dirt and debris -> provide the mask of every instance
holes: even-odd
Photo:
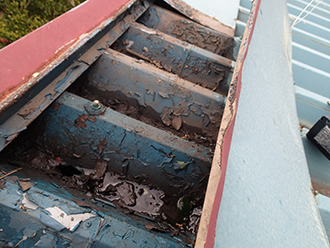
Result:
[[[170,232],[167,230],[161,228],[161,227],[154,225],[148,224],[147,223],[144,227],[149,231],[155,230],[161,232]]]
[[[211,31],[204,27],[199,26],[185,20],[174,20],[170,25],[172,28],[172,30],[169,30],[173,36],[179,39],[190,43],[212,52],[216,54],[226,56],[230,50],[232,46],[232,42],[233,42],[231,38],[224,37],[224,36]]]
[[[99,142],[101,143],[97,144],[98,152],[100,154],[102,154],[105,146],[107,145],[106,138],[104,138]]]
[[[90,197],[103,204],[102,207],[95,206],[87,201],[83,201],[75,198],[72,199],[77,205],[104,212],[107,205],[114,207],[126,214],[132,214],[154,222],[154,226],[146,226],[153,231],[159,231],[163,230],[173,235],[171,236],[181,235],[185,236],[186,232],[193,234],[193,225],[198,222],[190,220],[189,215],[194,214],[194,208],[202,206],[204,198],[203,194],[199,197],[192,198],[188,196],[185,199],[185,204],[189,205],[189,210],[182,215],[172,197],[166,196],[162,190],[143,184],[146,179],[147,175],[137,175],[132,178],[134,181],[129,180],[124,172],[120,175],[112,173],[109,169],[108,165],[111,161],[107,162],[102,157],[107,140],[105,138],[100,141],[97,147],[97,153],[100,157],[95,159],[94,169],[80,168],[66,162],[66,159],[43,149],[35,144],[35,139],[31,139],[26,137],[35,136],[31,133],[23,134],[10,145],[6,149],[6,160],[13,164],[21,166],[25,169],[31,168],[40,170],[42,172],[56,183],[57,187],[66,188],[73,188],[83,192]],[[23,192],[27,192],[35,184],[28,179],[20,179],[16,176],[9,176],[5,179],[16,181],[21,185]],[[25,210],[32,209],[36,207],[28,198],[27,194],[24,201],[20,207]],[[189,161],[177,161],[178,170],[182,170],[189,165]],[[129,167],[129,160],[123,160],[123,166]],[[181,224],[180,228],[176,228],[176,223]],[[22,142],[27,139],[29,142]],[[15,156],[15,160],[11,159]]]
[[[195,208],[189,216],[189,220],[188,229],[192,234],[196,235],[197,233],[200,220],[202,212],[202,206]]]
[[[176,11],[167,11],[164,7],[153,5],[139,18],[138,22],[150,28],[154,28],[160,31],[168,34],[177,38],[183,41],[193,44],[216,54],[224,56],[230,56],[230,51],[233,43],[233,39],[228,37],[202,25],[192,21],[185,17],[180,13],[176,13]]]
[[[98,193],[98,197],[103,198],[113,203],[119,207],[127,208],[138,213],[143,213],[147,214],[151,216],[158,216],[163,203],[162,199],[165,195],[161,190],[153,189],[147,186],[144,186],[132,181],[126,180],[117,175],[107,172],[104,177],[101,188],[96,189]]]

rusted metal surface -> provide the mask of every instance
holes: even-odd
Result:
[[[121,114],[108,108],[105,113],[91,119],[85,110],[84,105],[90,102],[74,94],[66,93],[57,100],[59,104],[58,109],[50,108],[45,113],[45,127],[39,142],[45,148],[52,151],[61,157],[65,157],[68,163],[87,168],[94,168],[95,161],[99,158],[109,161],[108,168],[111,172],[123,173],[133,178],[137,175],[146,174],[145,184],[150,184],[154,187],[159,187],[168,195],[172,195],[178,199],[180,195],[191,194],[196,190],[206,186],[206,180],[202,180],[209,169],[212,153],[210,149],[192,143],[183,139]],[[104,138],[107,139],[101,152],[97,146]],[[178,168],[176,163],[181,161],[185,166]],[[174,185],[181,185],[178,190]]]
[[[124,15],[122,20],[114,20],[112,23],[118,22],[108,33],[97,41],[89,50],[79,57],[67,68],[62,71],[59,76],[54,79],[50,84],[45,86],[34,98],[30,98],[28,102],[16,113],[10,116],[8,120],[5,119],[6,115],[1,116],[0,120],[2,124],[0,127],[0,151],[6,146],[40,114],[44,110],[67,88],[104,52],[106,48],[110,46],[149,6],[148,1],[143,4],[140,3],[132,5],[132,10]],[[52,70],[56,63],[54,61],[48,68]]]
[[[127,54],[132,54],[131,50],[135,53],[147,58],[154,65],[165,70],[176,74],[184,79],[202,86],[209,89],[220,92],[224,95],[226,95],[228,90],[230,78],[230,72],[233,65],[233,61],[190,44],[179,41],[179,40],[154,29],[150,29],[140,24],[136,23],[130,27],[129,30],[114,43],[113,47],[120,51],[124,51]]]
[[[90,69],[86,79],[86,86],[83,88],[93,95],[112,100],[129,101],[131,106],[138,104],[148,109],[150,114],[152,109],[156,119],[163,119],[168,109],[172,110],[172,116],[179,116],[182,120],[182,125],[193,130],[205,138],[209,138],[215,141],[217,135],[221,120],[225,102],[225,98],[219,94],[190,83],[171,74],[155,68],[147,63],[136,60],[117,52],[113,50],[108,50]]]
[[[217,31],[218,32],[228,36],[229,37],[233,37],[235,32],[234,28],[232,28],[223,24],[217,20],[193,8],[192,7],[181,0],[163,0],[178,11],[192,20],[199,23],[203,25],[211,28]]]
[[[220,33],[218,33],[211,29],[201,25],[186,18],[176,13],[167,10],[161,7],[154,5],[152,5],[144,14],[138,21],[147,27],[157,29],[167,34],[177,38],[183,41],[197,46],[219,55],[225,56],[229,54],[231,50],[233,43],[233,38]]]
[[[70,187],[63,187],[60,181],[49,177],[32,168],[25,168],[18,173],[16,177],[8,178],[3,189],[0,190],[0,196],[1,200],[0,209],[0,224],[1,228],[0,237],[0,247],[20,247],[24,248],[37,247],[139,247],[147,246],[150,247],[185,247],[184,242],[182,237],[174,239],[170,236],[169,230],[163,233],[147,230],[145,226],[156,224],[149,220],[130,215],[126,216],[117,209],[86,195],[85,192],[81,192]],[[55,228],[60,229],[65,227],[49,215],[48,209],[61,209],[63,214],[58,217],[62,218],[70,216],[69,221],[76,221],[75,217],[87,214],[93,217],[82,221],[71,231],[65,229],[61,231],[56,231]],[[15,180],[27,180],[27,177],[29,181],[38,182],[34,186],[24,192]],[[9,171],[16,168],[0,161],[1,168]]]

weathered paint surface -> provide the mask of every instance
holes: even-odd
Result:
[[[168,234],[152,232],[149,231],[143,226],[151,223],[147,220],[131,216],[125,216],[117,210],[100,203],[91,203],[91,199],[81,192],[60,187],[43,175],[42,177],[36,171],[25,168],[16,174],[19,178],[30,178],[30,181],[38,183],[25,192],[26,197],[38,207],[35,210],[22,207],[23,196],[23,192],[17,182],[12,180],[7,180],[4,188],[0,190],[0,196],[1,200],[0,209],[0,245],[3,247],[20,247],[24,248],[37,247],[102,247],[179,247],[184,247],[183,241],[179,238],[175,240]],[[47,208],[58,207],[68,214],[90,213],[96,216],[81,222],[77,228],[72,232],[65,229],[61,231],[56,231],[49,226],[55,223],[50,219],[45,219],[44,216],[47,215]],[[72,199],[82,199],[85,203],[90,202],[91,206],[98,207],[99,210],[79,206]],[[1,167],[9,171],[14,168],[1,162]]]
[[[236,64],[242,65],[235,68],[233,84],[227,101],[228,109],[232,116],[226,130],[223,134],[220,129],[220,137],[225,137],[221,149],[222,160],[215,158],[213,166],[221,166],[221,178],[214,177],[211,170],[210,180],[217,179],[218,187],[215,197],[215,202],[211,213],[207,239],[205,247],[273,247],[330,247],[314,198],[310,189],[310,179],[298,128],[298,122],[295,103],[293,81],[291,71],[291,51],[290,28],[287,14],[286,1],[276,1],[264,0],[255,2],[242,42],[243,46],[238,57],[241,61]]]
[[[230,52],[233,42],[233,38],[216,32],[213,30],[190,20],[180,15],[173,12],[168,11],[165,9],[156,5],[152,5],[144,14],[139,20],[139,22],[147,26],[147,27],[157,29],[163,32],[179,39],[207,50],[219,55],[225,56]]]
[[[160,120],[171,109],[174,113],[173,115],[180,116],[182,123],[205,137],[209,137],[214,140],[217,135],[220,124],[225,103],[225,98],[221,95],[184,80],[175,75],[165,72],[146,63],[134,59],[112,50],[108,50],[90,69],[86,81],[86,90],[95,95],[109,99],[114,99],[126,101],[133,105],[140,105],[154,111],[153,117]]]
[[[211,28],[230,37],[233,37],[235,32],[234,28],[225,25],[214,18],[209,16],[194,8],[188,4],[184,1],[180,0],[163,0],[175,9],[184,15],[193,20],[203,25]]]
[[[126,174],[132,177],[143,174],[147,175],[146,184],[150,183],[156,187],[162,188],[167,195],[176,195],[177,199],[188,190],[196,189],[206,185],[205,176],[209,170],[212,153],[210,149],[203,147],[161,130],[126,116],[107,108],[105,113],[96,117],[89,116],[84,107],[89,101],[73,94],[66,93],[57,100],[58,108],[51,108],[46,111],[45,128],[40,143],[48,149],[67,159],[69,163],[78,166],[94,168],[96,160],[100,157],[108,162],[109,171]],[[106,143],[101,154],[98,146],[104,138]],[[183,161],[184,165],[181,169],[174,165]]]
[[[136,23],[119,39],[118,39],[114,45],[117,49],[149,61],[158,67],[178,75],[182,78],[212,90],[216,90],[226,95],[228,90],[229,84],[227,80],[231,76],[230,72],[233,65],[231,60],[187,43],[182,42],[170,36],[155,30]]]

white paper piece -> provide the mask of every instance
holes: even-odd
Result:
[[[52,207],[44,209],[50,213],[50,215],[48,215],[57,221],[65,227],[71,231],[74,231],[78,224],[82,221],[84,221],[96,215],[88,213],[77,214],[67,215],[63,210],[58,207]]]

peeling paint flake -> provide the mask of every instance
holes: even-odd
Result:
[[[28,195],[25,193],[23,193],[22,208],[23,210],[27,209],[36,210],[39,206],[28,199]]]
[[[96,215],[88,213],[77,214],[67,215],[61,208],[57,207],[51,207],[45,209],[49,214],[45,213],[47,212],[42,212],[42,214],[41,219],[43,223],[51,227],[53,227],[54,222],[53,224],[48,220],[50,219],[44,218],[46,214],[47,216],[58,222],[57,227],[59,223],[60,224],[64,227],[63,228],[59,230],[66,228],[72,232],[76,230],[76,229],[79,225],[81,221],[84,221]],[[54,228],[58,230],[60,228]]]

